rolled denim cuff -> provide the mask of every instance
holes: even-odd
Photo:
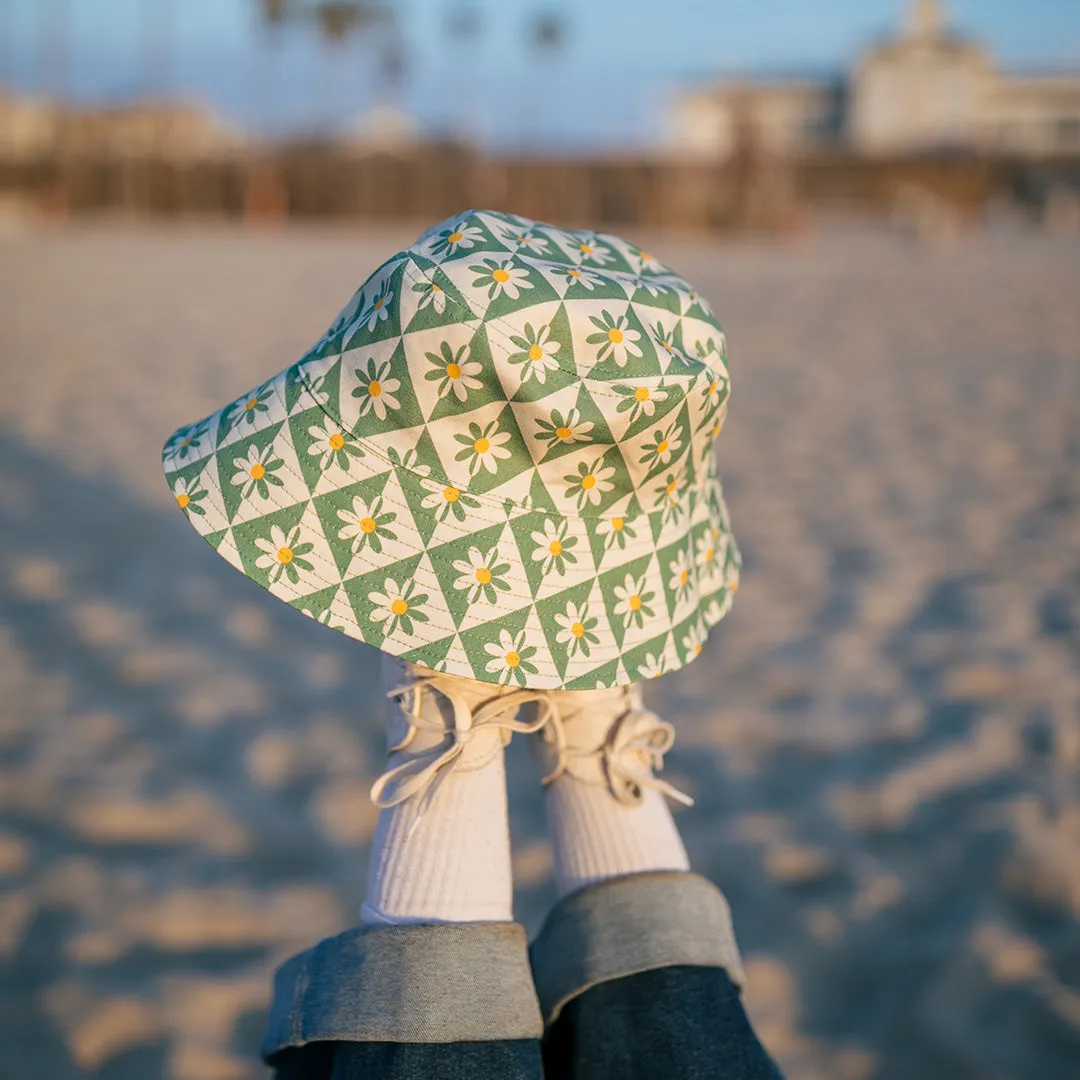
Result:
[[[566,897],[554,907],[530,950],[534,981],[546,1025],[553,1023],[566,1003],[597,984],[644,971],[675,965],[722,967],[740,988],[745,978],[725,897],[710,881],[693,873],[661,872],[630,875],[597,884]]]
[[[507,923],[455,924],[359,927],[330,938],[285,962],[276,972],[268,1028],[260,1049],[265,1061],[284,1049],[318,1041],[441,1043],[540,1038],[543,1026],[530,971],[525,931],[518,925]]]

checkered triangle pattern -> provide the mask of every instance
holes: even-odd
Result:
[[[738,586],[740,562],[717,475],[713,445],[724,421],[730,389],[723,332],[703,297],[646,251],[611,235],[561,229],[503,213],[469,210],[431,229],[376,270],[314,347],[298,362],[211,416],[177,431],[163,449],[163,463],[173,494],[191,524],[221,556],[281,600],[335,630],[430,668],[493,683],[576,689],[617,686],[678,669],[698,655],[709,629],[728,611]]]

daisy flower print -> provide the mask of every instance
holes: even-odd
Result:
[[[640,332],[630,327],[627,315],[614,316],[606,310],[602,310],[601,317],[589,316],[590,320],[599,332],[587,335],[586,343],[600,346],[595,357],[598,362],[611,358],[621,368],[626,366],[629,357],[639,358],[644,354],[637,343],[641,337]]]
[[[270,487],[284,487],[284,481],[275,474],[284,466],[284,461],[275,455],[273,443],[260,450],[254,445],[250,446],[246,457],[237,457],[233,459],[233,466],[236,471],[231,478],[232,485],[241,486],[241,499],[249,499],[253,493],[257,493],[261,499],[270,499]]]
[[[256,559],[255,566],[260,569],[270,571],[269,576],[271,585],[277,582],[284,576],[292,584],[299,582],[299,570],[310,571],[314,569],[313,564],[305,558],[314,548],[314,544],[310,542],[299,542],[300,530],[298,525],[287,533],[276,525],[271,527],[269,538],[259,537],[254,540],[255,544],[262,554]]]
[[[382,552],[383,541],[387,539],[397,539],[397,534],[388,527],[397,519],[397,513],[383,510],[383,499],[381,495],[368,503],[358,496],[353,497],[351,509],[341,509],[337,511],[338,518],[343,523],[338,533],[338,539],[350,541],[352,554],[357,554],[367,546],[378,555]]]
[[[623,516],[617,515],[600,519],[595,526],[597,534],[605,537],[605,551],[617,547],[621,550],[625,549],[628,540],[637,540],[637,530],[629,524]]]
[[[563,614],[554,614],[554,621],[560,628],[556,636],[556,641],[566,646],[568,657],[573,658],[579,651],[588,657],[592,646],[599,644],[599,636],[594,632],[600,621],[595,617],[589,617],[589,603],[576,604],[570,601]]]
[[[601,280],[597,275],[583,268],[571,267],[556,267],[549,270],[555,280],[570,286],[579,285],[589,292],[592,292]]]
[[[613,490],[615,485],[610,481],[616,471],[615,466],[605,466],[602,456],[588,465],[583,462],[579,463],[577,473],[565,476],[564,480],[569,486],[565,493],[567,497],[575,499],[579,510],[599,504],[605,494]]]
[[[488,674],[497,674],[499,683],[504,685],[512,681],[521,686],[525,685],[527,674],[536,674],[538,669],[529,661],[538,652],[537,648],[527,644],[525,630],[513,636],[509,631],[502,629],[497,641],[485,644],[485,651],[491,659],[487,662],[485,669]]]
[[[495,475],[501,461],[511,458],[511,450],[504,445],[512,439],[510,433],[498,431],[499,423],[497,418],[483,427],[474,422],[470,422],[467,435],[455,434],[454,439],[465,447],[455,455],[455,460],[468,462],[471,477],[483,470]]]
[[[639,578],[627,573],[622,586],[614,586],[613,591],[616,601],[613,614],[622,618],[624,627],[628,628],[632,625],[642,628],[645,618],[652,618],[654,613],[651,603],[656,593],[647,590],[645,576]]]
[[[448,342],[443,341],[438,354],[429,352],[425,354],[433,368],[424,373],[427,380],[437,382],[438,396],[442,398],[451,394],[460,402],[465,402],[470,391],[482,389],[482,383],[475,377],[483,371],[482,364],[469,359],[470,347],[467,343],[454,351]]]
[[[172,489],[178,506],[189,515],[194,514],[201,517],[205,515],[206,510],[199,506],[199,502],[208,496],[209,492],[202,486],[199,480],[190,481],[180,478],[176,482]]]
[[[458,252],[470,250],[484,239],[484,233],[482,229],[468,224],[467,218],[440,232],[430,243],[430,252],[435,255],[453,255]]]
[[[389,309],[395,295],[390,288],[390,281],[387,277],[374,297],[370,308],[363,313],[359,321],[369,333],[373,331],[379,322],[386,320],[389,314]]]
[[[582,420],[578,409],[572,408],[564,415],[560,410],[552,410],[549,419],[537,418],[535,422],[538,430],[533,438],[551,445],[568,445],[593,441],[590,433],[594,426],[593,422]]]
[[[368,600],[374,605],[369,617],[372,622],[385,623],[385,631],[387,636],[394,634],[399,627],[408,635],[412,636],[415,632],[415,623],[428,623],[429,617],[423,609],[429,598],[428,594],[417,594],[418,585],[415,580],[409,579],[401,586],[394,579],[385,578],[383,591],[373,591],[368,593]]]
[[[390,359],[379,362],[373,357],[367,361],[366,366],[356,369],[354,373],[362,384],[352,389],[352,396],[361,399],[360,416],[372,413],[380,420],[385,420],[388,413],[400,409],[400,403],[395,394],[401,387],[400,380],[390,375],[391,367]]]
[[[453,485],[440,483],[432,479],[424,482],[424,486],[428,492],[421,501],[421,506],[428,510],[434,510],[438,521],[442,522],[451,517],[458,522],[466,521],[469,510],[477,510],[481,504],[477,499]]]
[[[681,430],[678,422],[673,422],[665,428],[655,430],[652,441],[644,445],[644,453],[639,460],[642,464],[654,465],[658,463],[666,466],[671,463],[673,456],[677,457],[682,447]]]
[[[515,364],[525,364],[521,381],[525,382],[534,376],[539,383],[545,383],[548,371],[558,370],[559,364],[555,356],[561,347],[559,342],[550,338],[551,330],[549,325],[539,326],[535,331],[531,323],[525,323],[523,336],[511,335],[511,340],[518,350],[507,357],[509,362]]]
[[[473,282],[473,287],[486,289],[489,299],[495,299],[505,294],[510,300],[518,300],[521,290],[533,289],[533,284],[529,279],[529,272],[526,268],[517,266],[512,258],[502,262],[492,259],[484,259],[481,264],[468,267],[472,272],[479,275]]]
[[[612,388],[621,399],[616,407],[616,413],[629,411],[631,423],[640,416],[652,417],[655,413],[657,405],[666,402],[669,393],[660,385],[655,387],[645,384],[633,386],[616,385]]]
[[[307,449],[308,456],[317,457],[320,471],[324,472],[333,465],[345,470],[349,469],[350,459],[359,459],[364,457],[364,453],[352,436],[346,434],[332,421],[328,419],[323,424],[310,426],[307,433],[312,440]]]
[[[445,290],[434,281],[424,280],[412,286],[412,291],[420,294],[418,302],[418,310],[423,310],[430,307],[436,314],[441,315],[445,313],[447,302],[447,295]]]
[[[568,535],[568,524],[564,518],[556,522],[545,519],[543,530],[531,532],[531,539],[535,546],[531,556],[532,560],[540,564],[541,571],[545,576],[554,570],[560,575],[565,574],[566,564],[576,564],[578,560],[572,550],[578,543],[578,537]]]
[[[497,545],[485,552],[476,547],[470,547],[465,560],[454,560],[452,565],[458,576],[454,583],[454,588],[459,591],[466,591],[468,603],[475,604],[482,598],[492,604],[496,602],[499,590],[505,592],[511,590],[505,576],[510,569],[510,563],[500,560]]]

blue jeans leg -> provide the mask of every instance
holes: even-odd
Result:
[[[710,881],[691,873],[662,872],[631,875],[606,881],[565,897],[549,915],[531,950],[534,979],[546,1026],[543,1053],[547,1080],[632,1080],[663,1076],[665,1080],[778,1080],[780,1074],[752,1030],[738,992],[744,977],[725,897]]]
[[[455,1080],[542,1080],[539,1042],[543,1026],[531,974],[525,933],[519,925],[501,923],[360,927],[324,941],[286,962],[278,971],[262,1054],[280,1080],[415,1080],[438,1077]]]
[[[538,1040],[504,1040],[478,1043],[386,1043],[340,1042],[315,1043],[287,1051],[278,1057],[274,1080],[440,1080],[542,1080],[544,1075]]]
[[[547,1078],[587,1078],[591,1080],[745,1080],[781,1080],[781,1074],[754,1034],[742,1006],[738,990],[721,967],[670,966],[643,972],[595,985],[567,1003],[545,1037],[543,1045],[544,1072]]]

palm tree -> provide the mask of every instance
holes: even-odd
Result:
[[[393,23],[393,13],[386,7],[361,0],[316,0],[313,10],[314,16],[330,49],[340,54],[341,49],[354,31],[363,33],[375,27]],[[324,121],[332,122],[334,109],[333,97],[333,76],[330,63],[324,66],[324,77],[322,89]]]
[[[531,81],[530,89],[525,92],[530,98],[534,92],[536,97],[523,103],[528,117],[523,125],[524,132],[534,141],[543,134],[544,102],[548,103],[548,115],[559,110],[555,95],[558,83],[551,68],[566,42],[567,30],[563,17],[556,11],[545,11],[534,16],[528,28],[528,44],[536,56],[538,61],[546,70],[541,78]]]
[[[446,84],[457,88],[456,115],[449,121],[454,129],[453,135],[466,139],[479,129],[477,79],[480,68],[477,55],[478,44],[483,32],[483,19],[481,11],[472,0],[463,0],[452,7],[446,17],[445,32],[456,46],[445,51],[450,66],[445,76]],[[459,63],[459,56],[468,56],[468,62],[464,64]]]

